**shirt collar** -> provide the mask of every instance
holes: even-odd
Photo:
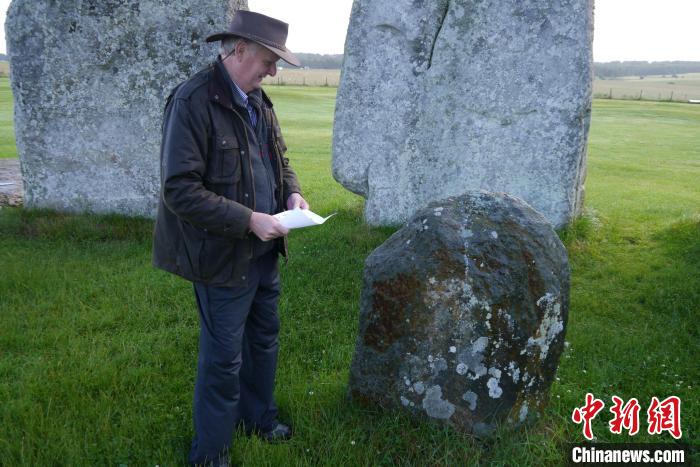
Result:
[[[246,105],[247,107],[248,101],[248,95],[242,90],[240,88],[231,78],[231,83],[233,84],[233,88],[234,90],[243,101],[244,105]]]

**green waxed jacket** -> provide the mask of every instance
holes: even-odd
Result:
[[[192,281],[218,286],[243,286],[247,284],[247,272],[252,256],[253,234],[248,229],[251,214],[255,209],[255,192],[248,138],[243,117],[233,103],[230,87],[218,66],[212,65],[176,87],[168,98],[164,113],[161,153],[161,190],[153,238],[152,265]],[[276,193],[278,210],[283,210],[290,193],[301,193],[297,177],[284,156],[286,148],[271,101],[263,92],[263,117],[271,130],[269,143],[278,189]],[[278,251],[287,257],[286,237],[276,240]]]

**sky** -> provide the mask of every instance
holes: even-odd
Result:
[[[596,0],[595,5],[595,22],[593,52],[595,61],[634,60],[650,61],[679,60],[700,61],[700,0]],[[342,53],[352,0],[248,0],[249,9],[273,16],[291,24],[287,45],[293,52],[335,54]],[[6,53],[4,26],[5,14],[11,0],[0,0],[0,53]]]

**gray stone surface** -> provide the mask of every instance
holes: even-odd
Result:
[[[226,28],[235,9],[248,3],[244,0],[86,0],[71,2],[40,0],[13,0],[8,12],[6,30],[12,89],[15,101],[15,129],[25,188],[25,205],[71,211],[117,212],[132,215],[154,216],[159,185],[159,159],[160,129],[164,100],[173,86],[212,60],[217,46],[204,43],[206,35]]]
[[[566,250],[546,219],[521,200],[502,194],[471,192],[466,195],[433,203],[422,210],[366,259],[358,336],[350,376],[350,395],[357,401],[404,409],[479,435],[487,435],[500,423],[522,424],[536,419],[545,406],[563,347],[569,302],[569,270]]]
[[[411,0],[355,0],[352,10],[334,122],[333,175],[346,188],[367,198],[364,217],[371,224],[393,224],[405,221],[411,214],[431,201],[477,189],[510,193],[525,200],[555,225],[560,226],[576,215],[582,206],[585,171],[586,147],[591,105],[593,0],[438,0],[430,3]]]

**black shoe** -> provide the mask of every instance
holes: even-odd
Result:
[[[274,443],[283,442],[289,440],[292,436],[292,431],[291,427],[287,425],[280,422],[276,422],[274,428],[266,432],[262,432],[258,433],[259,437],[263,440],[270,443]]]

